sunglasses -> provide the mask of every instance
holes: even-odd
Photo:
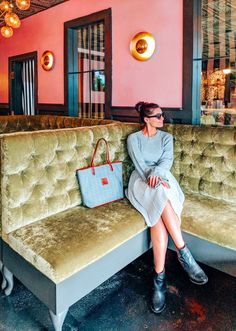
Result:
[[[158,118],[156,119],[160,120],[162,116],[164,119],[164,114],[163,113],[159,113],[155,115],[147,116],[149,118]]]

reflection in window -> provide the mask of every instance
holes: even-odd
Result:
[[[75,30],[75,35],[73,45],[76,51],[75,55],[71,59],[71,65],[68,72],[69,84],[71,94],[70,99],[74,113],[77,113],[79,117],[94,118],[105,118],[105,54],[104,31],[104,22],[98,22],[91,24],[79,28]]]
[[[236,69],[235,64],[236,56],[236,11],[235,2],[227,0],[202,0],[202,61],[201,94],[201,124],[228,125],[236,125]]]

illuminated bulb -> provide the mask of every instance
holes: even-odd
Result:
[[[2,1],[0,4],[0,10],[3,11],[9,11],[11,8],[9,1]]]
[[[10,38],[13,34],[13,29],[11,27],[7,26],[3,26],[1,29],[1,33],[3,37],[8,38]]]
[[[15,28],[19,28],[21,24],[19,17],[18,18],[17,14],[11,13],[7,13],[5,16],[5,20],[6,24],[10,26],[11,27]]]
[[[21,10],[25,10],[29,9],[30,5],[30,0],[16,0],[16,4],[19,9]]]
[[[225,69],[223,69],[223,73],[226,74],[230,74],[231,73],[231,69],[227,68]]]

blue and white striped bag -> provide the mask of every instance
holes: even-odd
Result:
[[[84,205],[90,208],[97,207],[108,203],[114,201],[124,198],[123,186],[122,171],[122,161],[112,162],[110,161],[108,144],[104,137],[98,140],[93,154],[91,163],[89,167],[77,169],[76,173],[78,180],[82,197],[83,205]],[[94,161],[98,147],[101,141],[104,141],[106,145],[106,164],[95,166]]]

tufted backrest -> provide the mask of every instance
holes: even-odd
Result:
[[[178,181],[185,192],[192,192],[218,199],[222,199],[226,201],[236,203],[236,128],[232,127],[218,127],[202,126],[180,125],[166,125],[164,129],[174,135],[174,162],[172,171]]]
[[[105,125],[48,131],[44,131],[17,133],[3,135],[1,141],[2,168],[1,173],[2,217],[2,230],[4,235],[23,226],[44,218],[48,216],[81,204],[81,198],[77,181],[75,175],[75,169],[90,165],[92,153],[96,143],[99,138],[103,137],[108,141],[110,150],[110,157],[112,161],[120,160],[124,162],[124,182],[127,183],[128,177],[132,168],[132,164],[129,160],[126,148],[126,141],[127,135],[136,130],[139,126],[135,124],[109,124]],[[99,164],[103,162],[104,158],[104,149],[101,147],[98,152],[96,163]]]
[[[97,119],[84,119],[77,117],[62,116],[44,115],[37,115],[33,116],[27,115],[15,115],[13,116],[0,116],[0,134],[5,133],[19,132],[26,131],[32,131],[53,129],[66,128],[71,128],[75,127],[96,125],[113,123],[116,122],[111,120]]]
[[[128,156],[126,146],[126,139],[129,134],[140,129],[139,124],[125,123],[115,123],[90,127],[21,133],[15,133],[1,136],[1,157],[2,161],[1,178],[2,212],[3,236],[8,233],[20,227],[67,209],[81,204],[81,198],[75,174],[75,169],[89,166],[94,146],[99,138],[104,137],[109,143],[112,161],[122,160],[124,168],[124,182],[126,186],[133,166]],[[236,128],[181,125],[167,125],[163,128],[174,135],[175,152],[172,170],[184,191],[203,195],[236,203]],[[104,151],[100,147],[96,163],[102,163],[104,159]]]
[[[91,119],[75,117],[64,116],[44,115],[10,115],[8,116],[0,116],[0,134],[4,134],[8,133],[28,131],[51,130],[62,128],[72,128],[84,126],[91,126],[95,125],[108,124],[116,123],[117,121],[110,120],[104,119]],[[1,235],[1,230],[2,224],[0,219],[0,237]],[[1,208],[1,200],[0,202],[0,210]]]

